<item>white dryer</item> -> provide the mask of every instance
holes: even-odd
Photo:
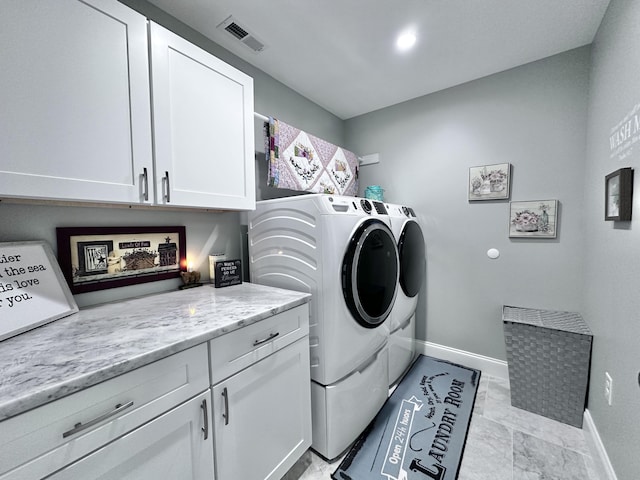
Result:
[[[386,207],[391,221],[391,228],[397,243],[400,265],[398,291],[395,302],[390,315],[390,337],[388,346],[389,358],[389,386],[395,384],[410,365],[415,355],[415,313],[417,305],[418,296],[426,274],[425,243],[423,233],[413,209],[405,206],[386,203]]]
[[[256,283],[307,292],[313,295],[310,305],[310,360],[313,421],[313,449],[329,460],[335,458],[352,443],[373,418],[386,399],[388,392],[388,360],[386,346],[389,334],[387,319],[393,306],[398,286],[400,268],[396,244],[384,203],[353,197],[312,194],[256,202],[256,211],[249,212],[248,236],[251,280]]]

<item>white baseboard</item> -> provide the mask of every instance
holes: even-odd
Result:
[[[589,447],[591,451],[591,455],[595,463],[599,463],[599,467],[606,476],[606,480],[617,480],[617,477],[595,425],[588,409],[585,409],[584,416],[583,429],[591,441],[589,443]]]
[[[416,349],[418,353],[446,360],[480,370],[484,373],[491,376],[499,378],[508,379],[508,366],[507,362],[493,358],[429,342],[416,340]]]

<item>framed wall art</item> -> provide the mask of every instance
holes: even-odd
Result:
[[[529,238],[556,238],[558,221],[558,200],[542,200],[540,201],[528,201],[510,202],[509,237],[514,238],[522,237]]]
[[[511,165],[508,163],[470,167],[469,171],[468,201],[487,200],[493,200],[508,199],[510,194],[510,179]]]
[[[168,227],[113,227],[57,228],[58,257],[62,271],[73,294],[179,277],[181,272],[186,270],[186,235],[184,226],[170,226]]]
[[[633,180],[633,169],[628,167],[617,170],[605,176],[605,221],[630,221],[632,214]]]
[[[0,243],[0,341],[53,321],[78,312],[78,307],[66,283],[54,254],[48,244],[42,241]]]

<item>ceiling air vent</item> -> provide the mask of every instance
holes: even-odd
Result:
[[[231,35],[254,52],[261,52],[266,46],[244,27],[239,24],[232,16],[229,16],[215,28],[222,28]]]

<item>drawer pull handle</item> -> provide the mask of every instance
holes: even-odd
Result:
[[[144,188],[143,191],[143,197],[144,201],[148,201],[149,200],[148,181],[148,174],[146,166],[145,168],[144,166],[142,175]]]
[[[206,399],[203,399],[201,405],[204,415],[204,426],[200,428],[203,431],[204,435],[204,440],[208,439],[209,432],[208,415],[207,404]]]
[[[225,425],[229,425],[229,411],[228,398],[228,394],[227,387],[224,387],[223,392],[222,390],[222,395],[224,398],[224,410],[223,417],[225,420]]]
[[[93,419],[84,424],[80,422],[76,423],[73,428],[63,433],[62,437],[66,438],[79,432],[91,427],[96,424],[101,422],[108,418],[118,414],[134,405],[133,400],[125,404],[117,404],[114,410],[111,411]]]
[[[261,344],[265,343],[279,336],[279,332],[278,332],[270,334],[267,338],[260,340],[258,340],[254,341],[253,346],[257,346]]]

